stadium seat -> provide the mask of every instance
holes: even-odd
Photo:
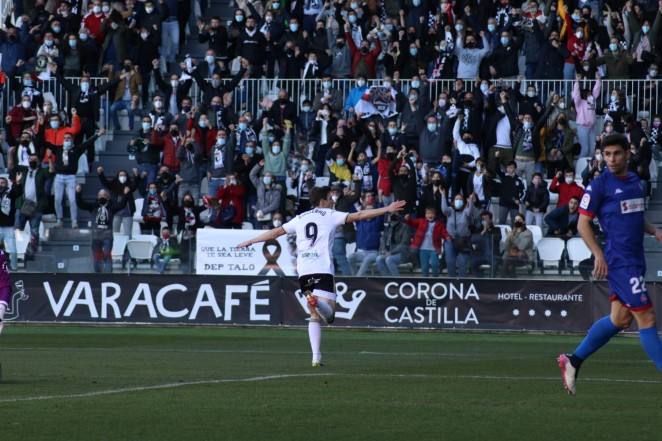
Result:
[[[536,225],[527,225],[527,229],[532,232],[533,238],[534,248],[538,246],[537,245],[540,241],[542,239],[543,235],[542,231],[540,227]]]
[[[142,219],[142,210],[144,202],[144,198],[137,198],[139,199],[135,199],[135,205],[136,209],[133,217],[135,222],[136,221],[140,222]]]
[[[253,226],[254,225],[250,222],[244,221],[242,224],[242,229],[245,230],[250,230],[254,229]]]
[[[564,240],[559,238],[541,238],[536,247],[538,254],[540,274],[544,274],[545,268],[553,267],[558,269],[559,274],[561,274],[561,260],[565,246]]]
[[[497,227],[501,230],[500,252],[501,253],[503,253],[505,245],[505,241],[507,236],[510,232],[512,229],[510,226],[506,225],[494,225]]]
[[[657,187],[658,171],[659,171],[658,162],[654,159],[650,161],[649,169],[651,189],[656,189]]]
[[[114,233],[113,236],[113,245],[111,253],[111,260],[114,262],[118,261],[122,262],[126,246],[130,236],[126,234]]]
[[[571,262],[571,273],[573,273],[575,268],[584,260],[588,259],[592,256],[591,252],[582,239],[577,237],[575,237],[568,240],[566,244],[566,248],[568,253],[568,257]]]
[[[156,237],[154,237],[154,241],[143,239],[136,238],[136,239],[127,241],[126,245],[129,255],[130,259],[141,260],[147,260],[151,263],[152,258],[154,249],[156,244]],[[130,274],[132,265],[128,265],[128,273]]]

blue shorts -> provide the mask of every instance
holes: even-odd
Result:
[[[610,301],[619,301],[625,306],[632,311],[643,311],[653,307],[644,281],[645,277],[645,267],[637,266],[630,267],[622,267],[615,269],[609,269],[607,278],[611,292]]]

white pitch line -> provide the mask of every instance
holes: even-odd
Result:
[[[57,399],[61,400],[93,397],[137,392],[180,388],[190,386],[250,382],[257,382],[293,378],[330,377],[394,378],[414,378],[460,380],[492,380],[515,381],[560,381],[560,377],[544,377],[524,376],[520,377],[510,376],[476,375],[440,375],[418,374],[379,374],[325,373],[316,373],[314,374],[279,374],[241,378],[234,378],[210,380],[202,380],[155,385],[103,390],[76,394],[45,395],[0,399],[0,404],[9,403],[52,400]],[[627,379],[605,378],[589,378],[581,378],[581,382],[606,383],[655,384],[662,384],[662,380]]]
[[[323,373],[318,373],[314,374],[283,374],[251,377],[245,378],[235,378],[211,380],[204,380],[159,384],[161,385],[141,386],[104,390],[74,394],[48,395],[25,397],[21,397],[6,399],[0,399],[0,403],[11,403],[29,401],[40,401],[56,399],[66,399],[85,398],[126,393],[178,388],[183,387],[201,385],[244,382],[254,382],[265,381],[289,378],[312,377],[330,375]]]

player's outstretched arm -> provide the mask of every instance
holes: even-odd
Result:
[[[393,213],[398,212],[404,209],[407,201],[396,201],[385,207],[373,209],[369,209],[349,214],[346,219],[346,223],[352,223],[358,221],[371,219],[376,217],[381,216],[387,213]]]
[[[608,269],[602,248],[600,246],[595,236],[592,226],[592,218],[580,213],[578,224],[578,230],[582,238],[594,256],[595,257],[593,275],[594,279],[604,279],[607,275]]]
[[[263,233],[252,239],[250,239],[237,245],[238,248],[242,248],[250,246],[256,243],[264,242],[270,240],[275,239],[287,233],[285,231],[282,227],[278,227],[267,231]]]

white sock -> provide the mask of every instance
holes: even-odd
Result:
[[[327,321],[331,318],[333,314],[333,310],[331,306],[329,304],[322,300],[318,298],[317,307],[318,312],[324,317],[326,321]]]
[[[309,338],[311,346],[312,354],[312,363],[321,363],[321,353],[320,349],[321,343],[321,325],[319,321],[310,320],[308,326],[308,330]]]
[[[8,306],[4,303],[0,303],[0,319],[1,321],[4,317],[7,307]]]

